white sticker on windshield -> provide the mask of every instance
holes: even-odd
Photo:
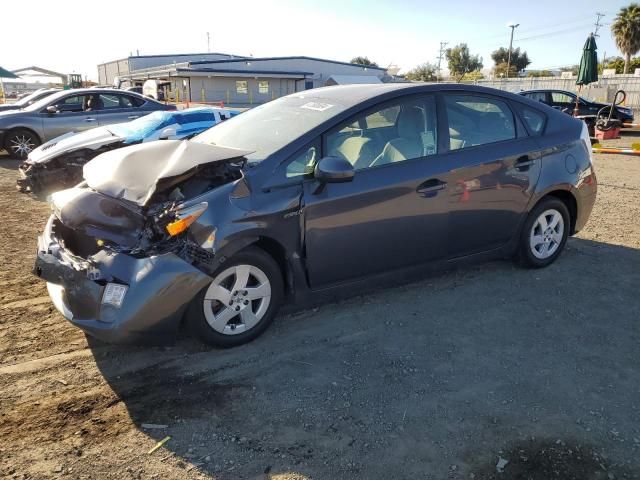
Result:
[[[303,108],[316,111],[324,111],[332,107],[333,107],[333,105],[324,103],[314,102],[310,102],[301,106],[300,108]]]

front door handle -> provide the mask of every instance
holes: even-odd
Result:
[[[517,159],[515,164],[515,168],[520,171],[524,171],[528,170],[530,166],[534,165],[534,160],[529,157],[530,156],[524,155],[526,156],[522,156]]]
[[[130,115],[132,116],[128,116],[127,118],[133,120],[131,119],[135,119],[139,118],[139,115]]]
[[[442,181],[438,179],[429,179],[418,186],[416,190],[419,195],[426,198],[435,196],[440,191],[447,187],[447,182]]]
[[[86,118],[85,121],[88,122],[92,122],[96,120],[95,118]]]

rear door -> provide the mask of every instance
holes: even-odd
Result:
[[[441,133],[437,125],[435,96],[428,95],[407,97],[382,104],[352,118],[323,136],[323,156],[340,155],[357,167],[352,182],[327,184],[320,190],[316,181],[304,182],[303,205],[306,258],[309,280],[313,289],[442,258],[446,255],[446,246],[448,219],[448,199],[446,191],[449,180],[449,166],[444,157],[438,154],[436,144]],[[347,131],[354,125],[374,127],[367,119],[377,118],[380,129],[384,129],[379,138],[364,138],[367,144],[371,143],[377,150],[373,152],[357,148],[343,148],[341,142],[352,140]],[[303,155],[296,170],[308,172],[309,155]],[[392,132],[387,124],[389,118],[393,118]],[[389,113],[395,109],[394,117]],[[362,161],[365,157],[373,160]]]
[[[137,98],[132,96],[120,93],[100,93],[100,106],[99,119],[100,125],[107,125],[126,122],[133,120],[147,113],[140,110],[136,104]]]
[[[494,249],[504,245],[515,235],[539,176],[541,151],[535,136],[529,135],[507,102],[497,97],[475,94],[456,93],[443,93],[449,136],[450,150],[445,156],[452,167],[448,192],[450,217],[449,221],[448,256],[454,258]]]
[[[57,113],[51,113],[47,112],[46,107],[39,113],[43,120],[44,142],[69,132],[77,132],[89,129],[98,126],[98,112],[92,106],[91,101],[97,96],[88,94],[78,95],[71,94],[47,105],[57,107]]]

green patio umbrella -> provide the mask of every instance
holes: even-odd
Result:
[[[597,48],[596,42],[593,34],[590,34],[584,45],[578,74],[576,84],[580,86],[579,90],[581,90],[582,86],[598,81],[598,61],[596,52]],[[574,110],[574,116],[576,116],[578,111],[578,97],[576,97],[576,107]]]
[[[18,76],[11,72],[1,67],[0,68],[0,90],[2,93],[2,97],[1,97],[4,104],[4,86],[2,82],[3,77],[4,78],[8,78],[12,79],[19,78]]]
[[[19,78],[19,77],[10,71],[9,71],[5,69],[0,66],[0,78],[8,78],[12,79]]]

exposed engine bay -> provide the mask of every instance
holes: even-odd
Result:
[[[170,170],[165,167],[161,159],[155,158],[156,170],[146,169],[147,177],[137,175],[135,182],[129,181],[129,191],[120,184],[118,192],[109,190],[113,184],[110,180],[128,175],[117,170],[111,177],[104,164],[97,165],[88,175],[85,168],[85,182],[75,187],[52,194],[52,205],[55,216],[52,226],[53,235],[60,245],[71,254],[91,262],[91,256],[103,250],[139,257],[172,252],[192,264],[210,262],[214,253],[212,248],[205,248],[190,239],[185,233],[189,225],[208,207],[206,202],[192,204],[190,200],[208,191],[243,178],[244,159],[234,149],[223,149],[229,158],[223,159],[220,147],[199,144],[196,148],[200,151],[216,152],[216,160],[206,163],[200,157],[200,163],[192,156],[184,171],[170,161]],[[187,142],[175,142],[174,148],[187,148],[178,146]],[[128,149],[121,149],[112,153],[117,155]],[[94,177],[98,169],[102,170],[100,177]],[[163,142],[158,145],[164,148],[170,142]],[[157,172],[171,172],[171,177]],[[92,186],[89,179],[99,181]]]
[[[85,164],[97,156],[108,151],[121,148],[124,142],[117,142],[95,149],[87,148],[70,152],[59,156],[47,162],[34,162],[27,160],[19,165],[19,173],[20,177],[17,181],[17,189],[24,193],[32,193],[36,194],[68,188],[81,182],[83,178],[82,170]]]

